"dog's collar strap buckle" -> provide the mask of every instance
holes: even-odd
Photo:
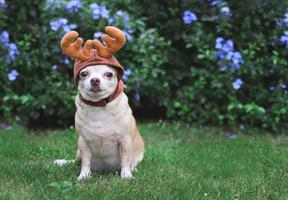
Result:
[[[79,97],[82,102],[88,105],[96,107],[104,107],[109,103],[115,99],[121,94],[124,89],[125,86],[122,80],[121,79],[118,83],[118,85],[114,92],[108,97],[104,99],[100,99],[102,100],[96,102],[85,99],[79,92]]]

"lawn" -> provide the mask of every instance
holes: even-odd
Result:
[[[53,159],[74,159],[76,148],[76,136],[73,130],[39,131],[29,132],[19,127],[8,131],[0,130],[0,200],[13,199],[102,199],[189,199],[204,200],[213,199],[230,200],[241,199],[246,200],[253,199],[288,199],[288,138],[283,136],[276,137],[268,134],[262,135],[248,135],[244,132],[237,134],[236,138],[230,139],[220,130],[204,130],[184,127],[178,124],[154,123],[143,123],[138,126],[145,140],[146,148],[144,161],[140,164],[134,180],[121,180],[117,171],[103,174],[93,173],[89,180],[80,182],[76,180],[80,168],[79,164],[71,164],[64,167],[53,166]]]

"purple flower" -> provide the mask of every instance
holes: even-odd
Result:
[[[124,71],[123,80],[126,81],[127,81],[128,77],[132,74],[132,70],[130,69],[128,69]]]
[[[89,4],[91,5],[89,6],[92,13],[92,17],[95,21],[95,19],[99,19],[100,17],[100,12],[99,5],[96,3],[91,3],[93,4]]]
[[[227,6],[223,7],[220,9],[220,11],[221,13],[227,16],[232,16],[232,14],[230,8]]]
[[[231,132],[227,133],[227,135],[228,139],[233,140],[237,138],[237,136],[234,132]]]
[[[286,25],[287,27],[288,25],[288,12],[286,13],[285,13],[283,21]]]
[[[6,2],[4,1],[6,0],[0,0],[0,8],[6,8],[7,6]]]
[[[77,25],[75,24],[68,24],[68,20],[65,18],[61,18],[54,20],[50,21],[50,26],[53,31],[59,31],[57,30],[62,29],[64,33],[66,33],[72,30],[73,29],[77,28]]]
[[[221,49],[220,50],[216,52],[215,57],[216,60],[220,61],[224,59],[226,55],[226,52]]]
[[[113,18],[109,18],[108,21],[109,24],[113,24],[117,21]]]
[[[234,44],[232,40],[227,40],[224,44],[222,49],[227,53],[233,51],[234,49]]]
[[[198,20],[198,19],[196,15],[196,14],[188,10],[187,9],[184,13],[182,18],[184,23],[186,24],[190,24]]]
[[[242,79],[238,78],[233,82],[233,84],[232,85],[235,90],[236,90],[240,89],[243,83]]]
[[[19,53],[18,49],[15,43],[10,43],[8,47],[9,54],[9,58],[12,62],[13,61],[16,59],[16,55],[20,54]]]
[[[9,43],[10,42],[9,37],[9,33],[6,31],[2,31],[0,36],[0,40],[1,42],[2,43],[7,46]]]
[[[244,62],[242,56],[240,52],[234,52],[232,58],[232,65],[236,71],[237,70],[240,68],[240,64],[244,64],[242,63]]]
[[[66,24],[68,25],[63,25],[62,29],[63,27],[63,32],[66,33],[72,30],[77,28],[77,25],[75,24]]]
[[[277,22],[277,26],[280,27],[283,25],[284,20],[283,19],[279,19]]]
[[[69,27],[71,30],[74,29],[78,28],[77,27],[77,24],[70,24]]]
[[[7,130],[12,130],[13,127],[9,124],[3,124],[2,126],[4,130],[9,131]]]
[[[69,13],[74,13],[78,11],[79,9],[83,7],[83,3],[79,0],[72,0],[66,4],[66,9],[68,12]]]
[[[280,87],[283,89],[287,88],[286,87],[286,84],[282,83],[281,85],[280,83]]]
[[[211,5],[214,6],[218,6],[216,5],[220,4],[224,2],[224,0],[212,0]]]
[[[228,69],[227,65],[223,64],[221,65],[220,66],[220,71],[225,72],[223,71],[227,71],[227,67]]]
[[[53,11],[57,8],[60,8],[61,6],[61,2],[62,4],[63,0],[46,0],[46,8],[48,8]]]
[[[124,12],[120,10],[116,12],[116,16],[123,18],[126,22],[127,21],[131,18],[130,17],[127,12]]]
[[[104,32],[98,31],[100,32],[95,32],[94,34],[94,38],[101,38],[101,37],[103,33]]]
[[[134,95],[134,99],[138,102],[140,102],[141,98],[139,90],[137,89]]]
[[[65,25],[67,25],[68,21],[66,18],[61,18],[54,20],[50,21],[50,26],[53,31],[57,31]]]
[[[131,41],[133,38],[131,34],[124,30],[123,31],[123,32],[125,35],[128,41]]]
[[[70,62],[71,61],[67,58],[66,58],[63,60],[64,64],[69,64]]]
[[[287,49],[288,47],[288,31],[285,31],[283,36],[281,36],[279,40],[281,44],[285,45]]]
[[[274,91],[275,90],[275,86],[273,85],[272,84],[269,88],[269,90]]]
[[[56,64],[52,66],[52,70],[56,71],[58,67]]]
[[[95,21],[95,19],[99,19],[101,17],[107,19],[109,19],[110,12],[109,11],[105,5],[99,5],[96,3],[91,3],[93,4],[89,4],[91,5],[89,6],[92,13],[92,17]]]
[[[108,19],[110,14],[110,13],[106,6],[104,5],[102,6],[100,6],[101,16],[106,19]]]
[[[240,52],[234,52],[234,44],[232,40],[228,40],[226,41],[221,37],[217,37],[216,40],[215,48],[218,49],[218,50],[215,55],[215,59],[218,60],[218,61],[220,65],[220,71],[226,71],[227,69],[227,64],[231,63],[230,64],[232,72],[233,71],[235,71],[239,69],[241,64],[245,63],[244,62],[242,56]]]
[[[8,79],[11,81],[17,80],[16,79],[19,74],[17,70],[12,70],[8,75]]]
[[[222,37],[218,37],[217,39],[216,37],[216,43],[215,48],[217,49],[221,49],[223,47],[224,39]]]

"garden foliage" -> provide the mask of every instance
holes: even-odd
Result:
[[[126,69],[124,77],[131,106],[141,108],[150,107],[164,109],[168,118],[185,121],[190,124],[195,123],[211,125],[227,125],[235,127],[255,126],[276,131],[287,129],[288,113],[288,58],[288,2],[280,0],[271,1],[261,0],[226,1],[222,0],[202,0],[186,1],[182,0],[158,1],[147,0],[143,1],[129,0],[94,1],[90,0],[50,0],[42,1],[0,0],[0,79],[0,114],[11,119],[16,117],[25,124],[69,125],[73,122],[75,87],[72,80],[73,61],[62,54],[59,45],[61,37],[70,30],[77,30],[84,39],[99,38],[106,25],[115,25],[124,31],[128,41],[124,49],[115,56]]]

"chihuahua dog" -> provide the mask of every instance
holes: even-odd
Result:
[[[106,43],[106,46],[102,46],[98,40],[88,40],[82,50],[80,47],[83,41],[81,37],[74,41],[78,37],[78,33],[74,31],[68,33],[61,39],[61,48],[65,54],[77,59],[74,65],[74,80],[77,86],[78,92],[75,101],[77,110],[75,116],[75,128],[78,135],[78,147],[76,159],[81,160],[81,171],[78,180],[82,180],[88,178],[92,171],[120,170],[122,179],[128,179],[133,178],[132,174],[139,162],[143,159],[144,153],[144,143],[142,138],[138,131],[137,126],[130,107],[128,103],[128,99],[123,91],[124,85],[121,79],[123,75],[124,69],[112,55],[112,53],[117,51],[125,44],[126,40],[123,32],[116,28],[110,26],[105,29],[110,36],[106,35],[102,36]],[[63,164],[63,160],[57,160],[56,163]],[[97,49],[91,49],[92,43]]]
[[[97,102],[110,96],[115,90],[118,84],[117,76],[117,72],[114,68],[104,65],[100,65],[96,66],[89,66],[80,71],[80,75],[79,79],[78,88],[79,93],[77,96],[75,101],[77,109],[75,117],[75,125],[76,131],[79,135],[78,142],[77,158],[82,160],[81,172],[78,178],[80,180],[89,176],[91,169],[98,170],[121,169],[121,178],[132,178],[132,172],[136,167],[139,162],[143,159],[144,147],[143,141],[137,129],[136,123],[129,105],[127,96],[122,92],[119,96],[104,107],[94,107],[83,103],[79,97],[80,94],[86,99],[93,102]]]

